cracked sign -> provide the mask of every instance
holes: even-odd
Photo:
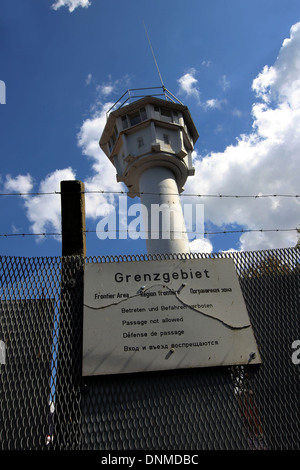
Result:
[[[261,362],[259,353],[232,259],[194,259],[192,260],[169,260],[87,264],[85,268],[84,287],[83,352],[83,376],[140,372],[181,368],[221,366]]]

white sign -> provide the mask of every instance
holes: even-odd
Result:
[[[218,366],[261,362],[259,354],[232,259],[211,259],[195,260],[172,260],[111,263],[88,263],[85,268],[84,287],[83,354],[83,369],[81,373],[85,376],[124,373],[181,368]]]

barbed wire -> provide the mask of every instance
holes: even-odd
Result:
[[[192,231],[186,231],[182,232],[178,231],[172,231],[172,233],[182,233],[198,235],[212,235],[227,234],[240,233],[263,232],[278,232],[299,231],[299,228],[292,228],[280,229],[248,229],[228,230],[196,232]],[[42,232],[40,233],[10,233],[0,234],[0,237],[4,238],[15,237],[24,237],[31,236],[29,237],[39,236],[39,237],[43,236],[45,237],[50,236],[61,237],[63,233],[49,232]],[[117,229],[115,230],[86,230],[82,232],[83,234],[98,233],[118,233],[122,232],[131,233],[146,233],[147,231],[143,230],[139,231],[121,230]],[[151,231],[152,234],[159,233],[155,231]],[[161,233],[169,233],[169,231],[158,232]]]
[[[300,195],[296,194],[268,194],[246,195],[213,194],[203,194],[183,193],[178,196],[190,197],[215,198],[251,198],[255,199],[264,198],[298,198]],[[211,232],[206,231],[202,232],[184,232],[188,234],[201,235],[210,235],[227,234],[240,233],[263,232],[280,232],[295,231],[300,230],[296,228],[278,229],[264,229],[250,229],[228,230],[215,231]],[[139,192],[141,193],[127,191],[89,190],[81,191],[81,194],[111,194],[134,195],[132,194],[141,195],[143,194],[148,195],[159,195],[172,196],[177,194],[174,193]],[[36,236],[41,237],[61,237],[63,233],[49,232],[42,232],[40,233],[6,233],[0,234],[0,238],[21,237],[32,237]],[[22,196],[20,197],[35,196],[62,195],[62,191],[50,191],[48,192],[18,192],[0,193],[0,196]],[[87,230],[82,233],[90,234],[88,233],[109,233],[113,232],[117,233],[122,232],[121,230],[108,230],[104,231],[94,230]],[[132,233],[141,233],[147,231],[139,231],[141,232],[124,230],[123,232]],[[74,192],[74,194],[79,194],[78,192]],[[72,194],[71,191],[68,195]]]
[[[275,198],[279,197],[286,198],[299,198],[300,195],[296,194],[266,194],[246,195],[224,194],[206,194],[186,193],[182,193],[178,196],[183,197],[224,198],[252,198],[256,199],[261,198]],[[81,194],[108,194],[137,195],[158,195],[173,196],[178,193],[167,193],[145,192],[119,191],[97,190],[86,190],[81,192]],[[0,193],[0,196],[19,196],[23,197],[51,195],[62,195],[61,191],[52,191],[50,192],[20,192]],[[72,194],[72,192],[68,192],[67,195]],[[74,192],[74,194],[79,194],[78,192]]]

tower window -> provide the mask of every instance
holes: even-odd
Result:
[[[138,144],[138,148],[142,148],[140,147],[144,146],[144,142],[142,137],[139,137],[137,140]]]
[[[129,115],[129,117],[131,126],[133,126],[141,122],[141,119],[139,111],[136,112]]]
[[[173,110],[163,107],[159,107],[155,105],[154,106],[154,110],[155,112],[159,112],[161,120],[165,121],[166,122],[172,122],[178,124],[179,124],[179,114],[177,111]]]
[[[172,114],[170,110],[165,108],[161,108],[161,119],[167,122],[172,122]]]
[[[167,134],[163,134],[163,139],[165,144],[170,144],[170,142],[169,135]]]
[[[141,120],[143,121],[147,119],[146,109],[144,107],[140,109]]]
[[[122,126],[123,130],[127,128],[128,127],[127,116],[125,115],[126,116],[122,116]]]
[[[161,108],[161,115],[167,117],[171,118],[172,116],[171,111],[165,108]]]
[[[133,126],[147,119],[146,109],[144,107],[139,110],[129,115],[128,116],[130,121],[130,125]]]
[[[173,111],[173,122],[177,124],[179,124],[179,120],[178,113],[177,111]]]

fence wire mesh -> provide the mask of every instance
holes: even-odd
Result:
[[[102,257],[40,258],[0,257],[1,294],[0,321],[0,449],[151,450],[260,449],[300,449],[300,413],[299,404],[300,354],[293,350],[294,340],[300,340],[299,315],[299,284],[300,262],[298,248],[276,250],[209,254]],[[226,256],[233,259],[262,360],[261,365],[188,369],[93,377],[81,377],[83,301],[83,280],[85,263],[113,263],[181,258],[218,258]]]

